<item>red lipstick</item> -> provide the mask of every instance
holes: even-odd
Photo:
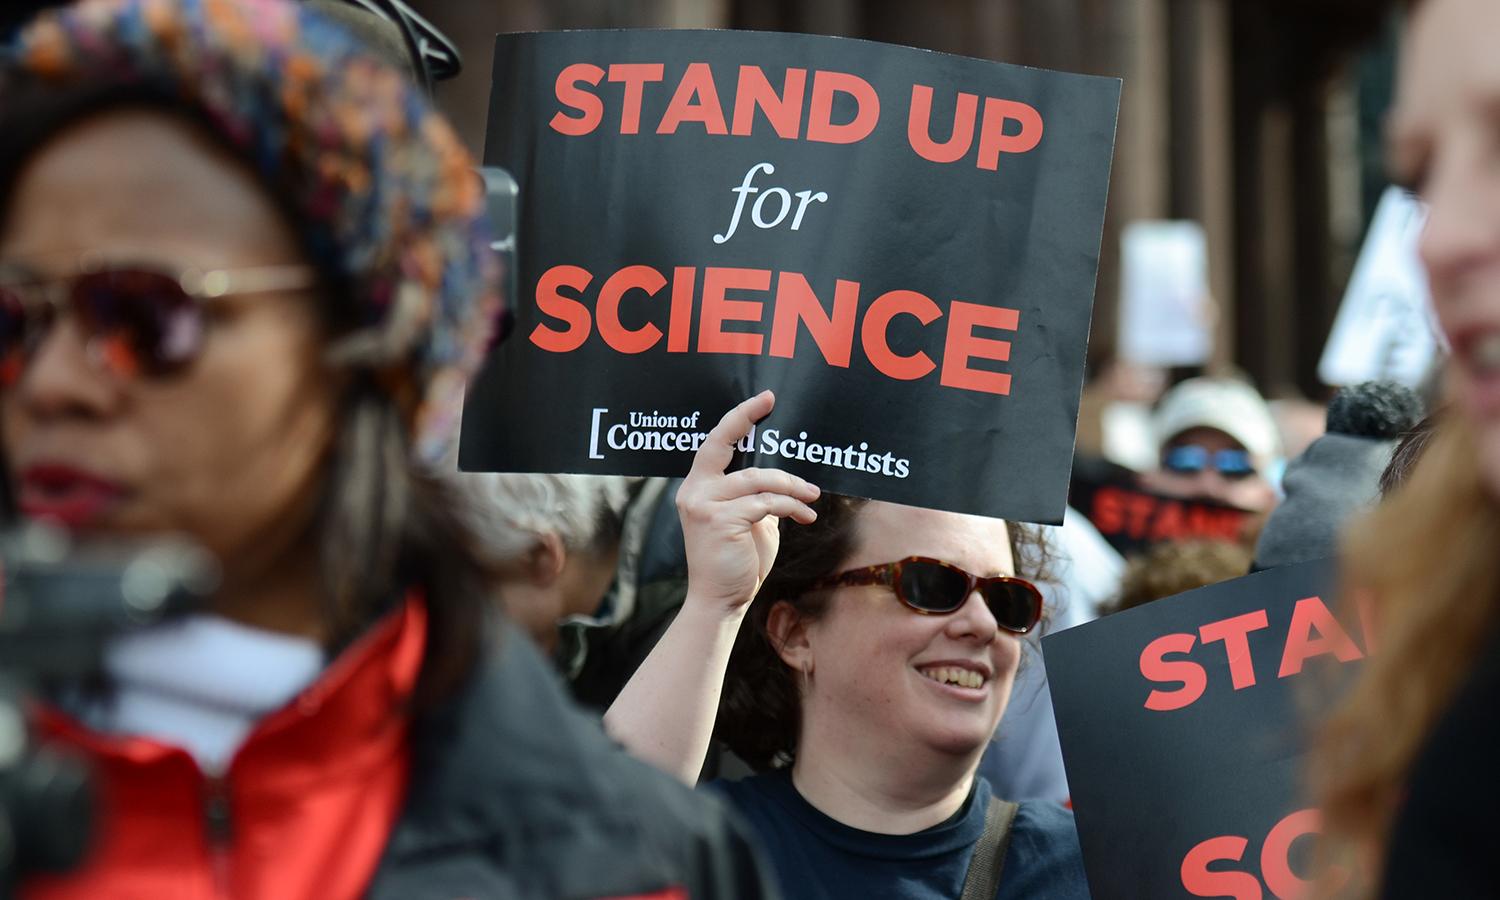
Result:
[[[21,474],[18,499],[21,513],[28,518],[50,520],[72,529],[85,527],[97,521],[125,493],[122,486],[85,470],[62,464],[42,464],[28,467]]]

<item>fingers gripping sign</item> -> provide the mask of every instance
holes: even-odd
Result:
[[[779,544],[779,519],[787,518],[809,525],[817,516],[808,504],[817,499],[821,490],[800,477],[779,470],[752,468],[725,474],[734,457],[734,445],[748,435],[753,425],[771,412],[776,398],[766,390],[731,409],[712,430],[697,453],[690,472],[677,494],[677,504],[683,527],[689,575],[689,595],[732,611],[747,606],[773,565]]]

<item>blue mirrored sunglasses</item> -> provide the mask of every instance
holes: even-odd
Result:
[[[1163,467],[1170,471],[1183,474],[1195,474],[1211,467],[1222,476],[1231,480],[1249,477],[1257,473],[1249,453],[1240,449],[1222,449],[1214,452],[1200,445],[1187,444],[1173,447],[1166,452]]]

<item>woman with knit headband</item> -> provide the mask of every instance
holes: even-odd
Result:
[[[97,832],[81,869],[27,879],[21,896],[192,898],[712,897],[761,895],[756,860],[717,808],[608,747],[594,724],[570,710],[529,645],[486,621],[485,576],[449,500],[417,463],[447,426],[426,412],[447,409],[484,353],[500,307],[478,220],[482,189],[454,135],[399,73],[366,56],[338,29],[280,0],[96,0],[35,21],[0,69],[0,424],[14,517],[52,520],[93,539],[180,532],[218,557],[224,576],[207,612],[119,637],[106,648],[103,685],[77,685],[50,698],[36,713],[36,732],[89,758],[99,793]]]

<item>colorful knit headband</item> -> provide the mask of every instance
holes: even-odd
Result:
[[[455,426],[435,419],[455,415],[466,379],[479,367],[501,308],[495,260],[482,225],[483,189],[457,136],[402,73],[368,55],[341,29],[285,0],[90,0],[42,17],[19,35],[16,57],[0,76],[0,109],[11,81],[31,80],[61,87],[92,84],[162,83],[191,105],[198,107],[270,185],[277,185],[295,207],[308,251],[321,266],[347,280],[366,326],[340,345],[339,361],[388,373],[403,371],[422,397],[414,438],[419,456],[433,458]]]

